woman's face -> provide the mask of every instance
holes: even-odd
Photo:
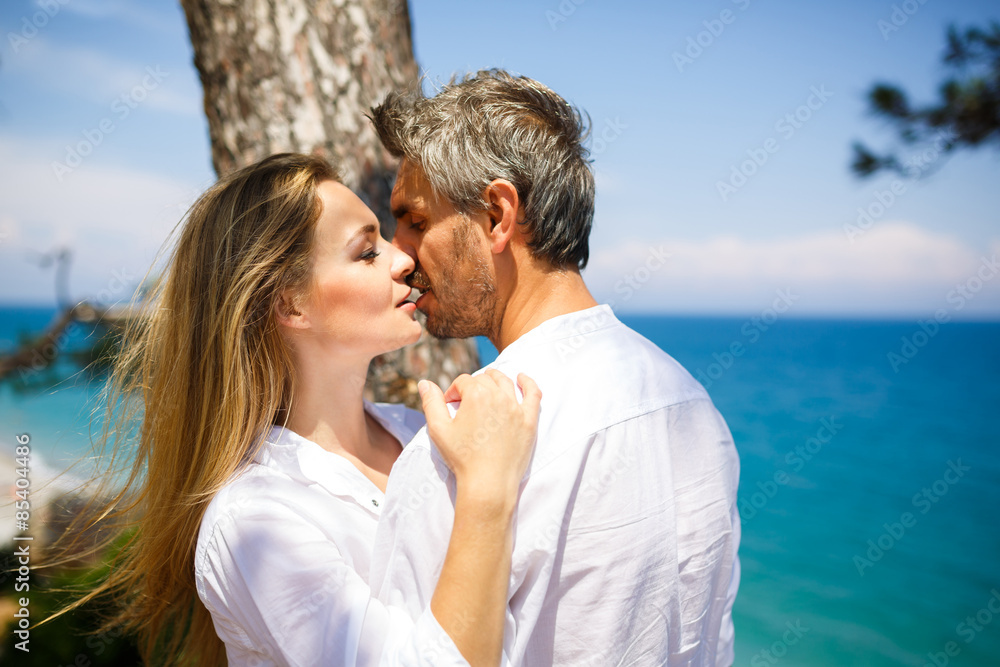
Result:
[[[338,355],[356,355],[375,356],[416,341],[421,334],[421,325],[414,319],[415,305],[408,300],[411,290],[403,280],[414,268],[413,259],[380,237],[378,218],[350,189],[335,181],[323,181],[317,187],[317,194],[322,203],[322,212],[316,224],[313,252],[311,281],[305,298],[298,300],[297,309],[304,319],[298,328],[313,349]]]

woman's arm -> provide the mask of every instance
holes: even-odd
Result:
[[[449,398],[459,398],[463,401],[453,420],[449,415],[441,389],[429,382],[421,382],[420,387],[429,434],[456,477],[455,517],[450,542],[439,580],[431,601],[431,612],[472,667],[499,665],[501,656],[513,540],[513,519],[520,483],[530,458],[535,439],[541,394],[534,382],[523,374],[517,377],[525,399],[518,403],[512,382],[499,371],[490,370],[478,377],[460,376],[448,391]]]
[[[285,665],[323,665],[327,667],[460,667],[467,662],[427,608],[415,619],[404,610],[385,605],[375,599],[365,578],[358,571],[349,544],[367,541],[349,525],[357,507],[339,498],[331,498],[314,484],[308,486],[270,474],[258,479],[244,479],[222,493],[221,501],[203,525],[195,561],[195,577],[199,596],[212,615],[216,631],[225,642],[230,667],[275,667]]]
[[[357,573],[352,557],[338,545],[363,539],[350,528],[353,506],[324,492],[321,484],[309,484],[260,467],[219,493],[203,520],[195,562],[197,589],[227,647],[230,665],[324,664],[334,667],[436,667],[466,664],[497,664],[501,652],[512,537],[511,519],[521,477],[530,457],[538,408],[538,392],[531,380],[522,380],[526,401],[518,407],[511,385],[483,376],[458,380],[465,400],[452,422],[437,387],[425,398],[441,451],[460,479],[453,533],[436,594],[415,621],[403,610],[382,604],[373,596],[367,581]]]

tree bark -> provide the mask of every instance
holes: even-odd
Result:
[[[376,212],[385,237],[390,239],[396,225],[387,207],[397,164],[381,145],[365,114],[390,91],[417,84],[418,68],[413,55],[407,0],[180,0],[187,18],[197,68],[202,82],[215,170],[221,175],[278,152],[291,151],[320,154],[338,165],[343,181]],[[425,332],[416,345],[375,359],[369,371],[368,395],[371,400],[402,402],[419,408],[415,381],[423,376],[446,386],[456,375],[476,369],[479,361],[473,340],[436,340]]]

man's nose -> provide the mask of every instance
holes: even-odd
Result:
[[[417,261],[417,253],[415,248],[409,237],[409,234],[398,226],[392,240],[392,245],[410,257],[410,258],[415,264]]]

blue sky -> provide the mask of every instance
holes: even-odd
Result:
[[[899,82],[920,101],[930,101],[944,72],[940,63],[945,27],[1000,19],[995,2],[926,0],[822,3],[750,0],[656,3],[573,0],[451,3],[411,0],[416,58],[432,82],[453,73],[498,66],[539,79],[588,112],[595,130],[593,155],[599,188],[590,268],[584,274],[596,295],[621,311],[754,315],[770,307],[780,292],[793,295],[792,315],[925,318],[942,309],[954,317],[1000,319],[1000,275],[991,258],[1000,253],[1000,152],[990,148],[934,161],[934,175],[914,181],[887,176],[861,182],[849,173],[850,143],[859,138],[877,148],[891,145],[893,133],[866,113],[864,95],[874,81]],[[213,179],[201,93],[181,9],[171,1],[13,0],[0,10],[0,302],[44,303],[53,301],[53,271],[36,266],[33,253],[69,244],[74,250],[73,296],[108,301],[126,298],[187,206]],[[71,170],[69,150],[82,142],[93,147]],[[865,228],[857,227],[858,207],[875,213]],[[749,177],[731,177],[742,166]]]

